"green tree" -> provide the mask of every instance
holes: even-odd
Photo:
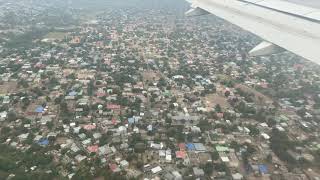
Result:
[[[222,113],[222,109],[220,105],[220,104],[216,104],[215,109],[215,111],[220,113],[221,111]]]

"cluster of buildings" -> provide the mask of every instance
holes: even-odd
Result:
[[[53,166],[57,172],[56,176],[71,179],[86,177],[91,180],[117,176],[126,178],[179,180],[186,179],[320,179],[319,165],[320,151],[319,126],[319,74],[314,66],[290,54],[284,54],[261,58],[251,58],[245,53],[258,42],[257,38],[213,16],[187,19],[172,7],[159,10],[149,10],[134,9],[105,11],[98,16],[96,20],[84,23],[71,32],[66,33],[63,39],[48,41],[39,41],[39,46],[22,51],[4,49],[7,54],[0,59],[0,143],[20,152],[26,152],[39,149],[52,158],[51,166],[22,166],[26,172],[42,172],[53,173]],[[1,168],[11,179],[17,175],[14,170],[5,171]]]

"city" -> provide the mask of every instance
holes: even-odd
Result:
[[[197,17],[184,17],[189,5],[182,0],[171,1],[135,0],[130,3],[107,3],[104,8],[94,7],[89,11],[85,2],[83,7],[74,7],[71,1],[61,2],[57,0],[44,4],[40,0],[30,1],[20,0],[12,3],[0,0],[0,173],[0,179],[40,180],[45,179],[151,179],[179,180],[198,179],[233,179],[312,180],[320,178],[320,71],[317,65],[289,52],[261,57],[250,57],[247,52],[259,43],[260,38],[213,15]],[[29,3],[43,4],[33,9]]]

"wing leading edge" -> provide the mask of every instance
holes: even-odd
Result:
[[[200,0],[196,0],[192,2],[192,7],[195,12],[189,11],[189,14],[206,14],[203,12],[208,12],[216,15],[236,25],[261,37],[267,41],[275,45],[280,49],[283,48],[320,65],[320,16],[318,17],[320,10],[303,6],[298,10],[300,5],[297,5],[292,3],[279,0]],[[269,46],[273,49],[278,49],[276,48]],[[266,52],[273,52],[269,50]]]

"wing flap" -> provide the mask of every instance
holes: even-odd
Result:
[[[197,0],[193,2],[193,6],[201,8],[253,33],[272,43],[319,64],[320,64],[320,53],[319,49],[320,45],[320,24],[306,19],[298,18],[289,14],[285,14],[280,12],[236,0]]]
[[[264,7],[273,9],[279,11],[295,15],[302,17],[305,17],[310,18],[317,21],[320,21],[320,17],[316,15],[316,14],[320,13],[320,10],[318,9],[305,6],[288,2],[287,1],[275,0],[240,0],[242,1],[250,3]]]

